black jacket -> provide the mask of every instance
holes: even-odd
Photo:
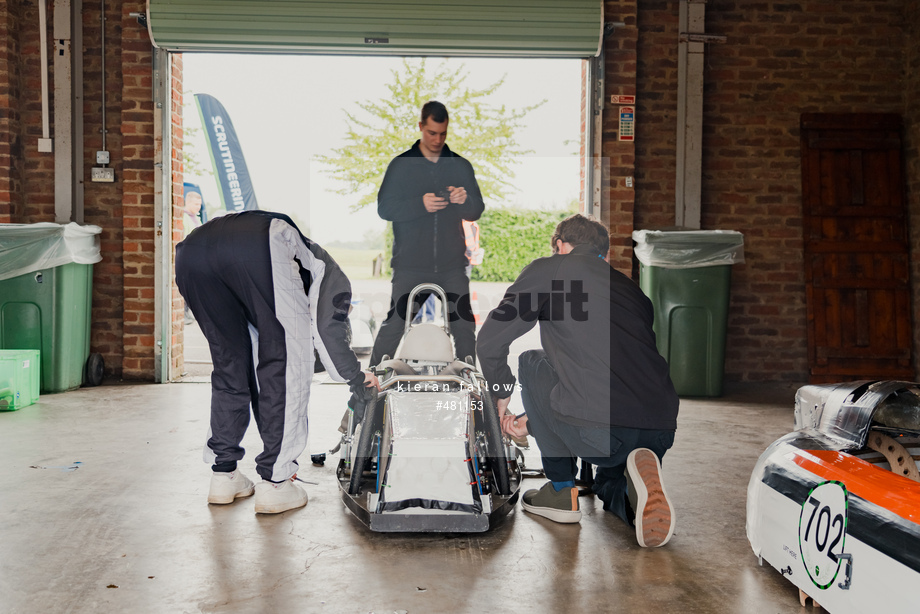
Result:
[[[423,156],[417,140],[412,148],[393,159],[388,167],[378,194],[378,213],[381,218],[393,222],[394,240],[391,268],[435,273],[461,269],[467,265],[465,239],[461,220],[478,220],[484,209],[483,199],[471,164],[444,145],[439,159],[435,164]],[[462,187],[467,190],[467,200],[463,205],[451,204],[436,213],[427,212],[423,203],[423,195],[427,193],[439,193],[449,186]]]
[[[483,374],[493,391],[493,397],[504,398],[512,393],[516,381],[507,363],[510,344],[539,322],[542,346],[560,378],[551,394],[551,406],[561,420],[578,425],[603,425],[647,429],[675,430],[679,400],[669,376],[669,365],[658,352],[652,327],[654,314],[651,302],[634,282],[614,269],[587,246],[578,246],[571,253],[537,259],[524,268],[497,308],[490,313],[477,338],[478,355]]]

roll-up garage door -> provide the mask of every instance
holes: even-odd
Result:
[[[156,46],[172,51],[240,52],[352,54],[561,57],[584,58],[599,54],[603,24],[602,0],[185,0],[148,0],[147,21],[151,38]]]

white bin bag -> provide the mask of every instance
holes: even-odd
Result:
[[[643,265],[671,269],[681,269],[744,263],[743,236],[741,232],[724,230],[677,230],[671,231],[649,230],[638,230],[633,232],[632,237],[637,244],[634,251],[637,258]]]
[[[70,263],[87,264],[94,264],[102,260],[99,235],[102,231],[101,227],[93,225],[81,226],[72,222],[64,225],[52,223],[20,224],[0,224],[0,280],[10,279],[21,275]]]

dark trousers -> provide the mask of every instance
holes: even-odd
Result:
[[[263,451],[255,458],[258,473],[263,479],[278,482],[286,480],[297,471],[297,458],[305,447],[307,436],[307,407],[314,362],[308,325],[287,331],[280,317],[290,324],[298,319],[277,311],[275,296],[277,279],[264,218],[248,217],[241,219],[219,218],[213,226],[203,227],[177,246],[175,265],[177,286],[192,311],[209,345],[213,364],[210,426],[204,459],[212,464],[215,471],[232,471],[245,454],[241,443],[250,421],[250,407],[264,445]],[[296,271],[285,264],[277,269],[292,278],[292,287],[303,283]],[[228,227],[222,232],[213,232],[219,227]]]
[[[557,482],[575,480],[578,457],[596,466],[593,490],[603,502],[605,508],[629,523],[626,512],[626,482],[625,472],[627,456],[636,448],[649,448],[661,459],[673,444],[675,431],[671,430],[638,429],[613,426],[608,427],[578,426],[562,421],[550,406],[550,393],[558,381],[557,374],[543,350],[531,350],[522,353],[519,358],[518,378],[521,385],[522,400],[528,419],[528,427],[541,451],[544,470],[548,479]]]
[[[378,330],[369,365],[377,365],[385,354],[392,359],[404,333],[407,313],[409,309],[408,302],[409,292],[418,285],[424,283],[433,283],[439,285],[446,293],[448,301],[450,331],[454,339],[456,357],[463,361],[469,355],[475,360],[475,322],[470,302],[469,279],[462,268],[455,271],[440,273],[432,273],[398,270],[393,271],[391,303],[387,317]],[[420,292],[416,297],[409,316],[410,321],[425,302],[430,292]]]

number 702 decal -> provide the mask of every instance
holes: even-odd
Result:
[[[811,580],[819,589],[826,589],[833,583],[839,571],[845,542],[848,508],[848,495],[845,485],[838,481],[826,481],[811,490],[803,503],[800,515],[798,535],[802,561]]]

